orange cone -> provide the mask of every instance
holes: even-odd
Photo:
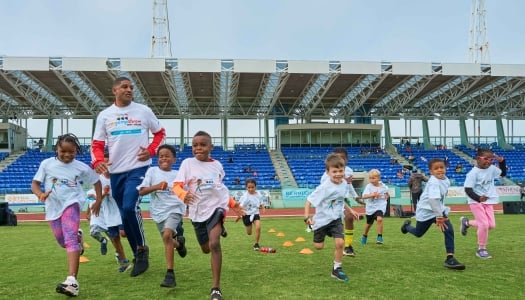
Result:
[[[291,247],[295,245],[290,241],[287,241],[283,243],[283,246],[286,247]]]
[[[303,249],[298,253],[303,254],[313,254],[313,251],[308,248],[305,248]]]
[[[89,262],[89,259],[85,256],[80,256],[79,261],[80,263]]]
[[[280,237],[284,237],[286,235],[282,232],[279,232],[279,234],[278,232],[276,236]]]
[[[271,233],[275,233],[276,231],[276,230],[272,228],[273,229],[269,229],[268,232]]]
[[[298,237],[294,240],[297,242],[305,242],[305,239],[302,237]]]

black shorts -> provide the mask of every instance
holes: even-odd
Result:
[[[245,215],[242,217],[243,223],[246,227],[251,226],[254,221],[259,220],[260,220],[260,215],[258,214],[253,214],[255,215]],[[251,222],[250,218],[253,216],[253,220]]]
[[[325,236],[327,236],[335,238],[344,238],[344,234],[343,225],[341,219],[337,219],[324,226],[314,230],[314,240],[313,238],[314,243],[320,243],[324,242],[325,238]]]
[[[383,213],[382,210],[377,210],[371,215],[366,215],[366,218],[367,224],[372,225],[377,218],[378,217],[383,217]]]
[[[226,211],[222,208],[217,208],[211,216],[206,221],[200,222],[192,222],[196,235],[196,237],[200,245],[205,244],[209,242],[209,233],[216,224],[220,222],[221,226],[224,222]]]

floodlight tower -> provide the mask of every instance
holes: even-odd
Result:
[[[150,57],[172,57],[170,37],[169,24],[168,11],[167,0],[153,0],[153,24]]]
[[[490,63],[489,46],[487,31],[486,21],[486,17],[485,0],[471,0],[470,34],[469,51],[469,61],[472,63],[481,63],[486,64]]]

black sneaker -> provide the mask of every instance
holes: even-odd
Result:
[[[469,227],[468,223],[469,221],[467,217],[461,217],[460,220],[460,231],[463,236],[467,235],[467,231]]]
[[[84,244],[83,235],[83,231],[84,230],[80,229],[78,231],[78,241],[80,249],[80,255],[83,255],[84,253]]]
[[[258,243],[255,243],[253,246],[254,251],[259,251],[260,249],[260,247]]]
[[[443,266],[449,269],[459,270],[463,270],[465,269],[465,265],[461,264],[455,257],[451,257],[451,258],[446,259]]]
[[[136,257],[134,260],[134,263],[133,268],[130,274],[131,278],[139,275],[143,273],[148,269],[149,265],[149,248],[145,245],[144,248],[138,250]]]
[[[187,254],[187,249],[185,245],[185,240],[184,236],[177,236],[176,239],[178,241],[179,245],[178,249],[177,247],[176,249],[180,257],[184,258]]]
[[[347,282],[349,281],[349,277],[344,273],[341,267],[340,267],[333,270],[332,269],[331,277],[336,279],[340,281],[344,281]]]
[[[107,253],[107,249],[108,251],[107,246],[108,240],[104,237],[103,237],[101,242],[99,243],[101,243],[100,248],[101,255],[106,255]]]
[[[408,226],[411,224],[411,220],[408,219],[407,221],[406,219],[401,227],[401,231],[404,235],[405,234],[408,232],[407,227]]]
[[[226,229],[223,224],[222,227],[221,236],[225,238],[225,236],[226,238],[228,234]]]
[[[352,246],[349,246],[344,248],[344,253],[343,251],[344,256],[348,256],[353,257],[355,256],[355,253]]]
[[[222,300],[222,293],[220,289],[218,288],[213,288],[211,289],[210,298],[212,300]]]
[[[174,273],[168,272],[167,272],[165,276],[164,280],[160,285],[161,287],[165,287],[172,288],[176,286],[175,275]]]

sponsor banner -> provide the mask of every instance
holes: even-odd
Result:
[[[33,204],[40,203],[37,196],[33,194],[6,194],[5,197],[5,201],[11,204]]]
[[[520,187],[518,186],[495,186],[496,190],[499,196],[513,196],[520,195]],[[451,187],[448,189],[448,193],[447,197],[467,197],[467,196],[464,190],[464,187],[460,187],[456,186],[455,187]]]

